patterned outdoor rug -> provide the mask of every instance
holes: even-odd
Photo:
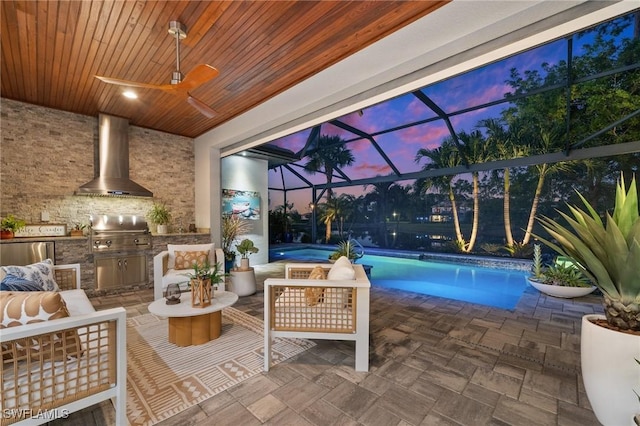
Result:
[[[222,333],[219,338],[202,345],[181,347],[168,343],[168,320],[147,314],[127,319],[127,363],[128,367],[127,388],[127,417],[132,425],[153,425],[263,371],[263,321],[233,308],[225,308],[222,317]],[[275,339],[273,347],[273,364],[281,362],[314,346],[313,342],[301,339]]]

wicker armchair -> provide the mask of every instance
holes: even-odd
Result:
[[[355,340],[355,371],[368,371],[369,359],[369,337],[370,283],[362,265],[353,265],[355,272],[355,280],[336,280],[308,279],[311,272],[317,265],[328,271],[331,264],[291,264],[285,265],[285,279],[266,279],[264,285],[264,315],[265,359],[264,370],[268,372],[271,362],[271,348],[273,339],[277,337],[337,340]]]

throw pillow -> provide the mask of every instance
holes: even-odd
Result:
[[[25,266],[5,266],[1,267],[4,272],[33,282],[39,285],[43,291],[59,291],[59,288],[55,280],[53,272],[53,263],[51,259],[46,259],[46,260],[33,264]]]
[[[169,253],[168,260],[167,264],[169,269],[175,269],[175,251],[209,251],[209,256],[210,264],[214,265],[215,261],[215,255],[214,246],[213,242],[208,244],[185,244],[181,245],[171,244],[167,244],[167,250]]]
[[[350,261],[346,256],[342,256],[334,263],[328,273],[327,278],[329,280],[355,280],[355,271]],[[328,288],[325,294],[325,302],[342,308],[344,307],[348,307],[350,303],[350,297],[352,290],[349,288]]]
[[[0,283],[0,291],[42,291],[42,287],[35,283],[31,281],[10,274],[6,274]]]
[[[304,293],[305,301],[308,306],[314,306],[321,302],[324,291],[324,287],[306,287]],[[308,278],[309,279],[325,280],[326,278],[324,269],[320,266],[316,266],[311,272]]]
[[[328,273],[327,278],[329,280],[351,280],[355,279],[355,271],[351,263],[347,257],[342,256],[333,264]]]
[[[69,315],[66,305],[59,292],[6,292],[0,293],[0,329],[52,320],[68,317]],[[18,359],[24,359],[29,355],[32,361],[53,359],[58,362],[69,357],[78,357],[82,355],[82,349],[77,330],[73,329],[53,334],[46,334],[37,338],[28,338],[2,343],[3,356],[14,357]]]
[[[208,250],[204,251],[175,251],[175,269],[178,270],[193,269],[195,263],[199,267],[203,267],[207,261],[210,252]]]

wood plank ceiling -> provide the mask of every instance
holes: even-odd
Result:
[[[131,124],[190,137],[196,137],[244,112],[440,7],[450,1],[83,1],[1,1],[1,97],[91,116],[102,112],[128,118]],[[95,75],[155,84],[168,84],[176,67],[176,42],[168,33],[169,22],[176,20],[186,25],[188,37],[181,42],[180,69],[184,75],[198,64],[209,64],[221,71],[219,76],[192,91],[193,95],[215,109],[217,114],[210,120],[190,106],[184,98],[153,89],[135,89],[140,97],[133,102],[121,96],[126,87],[107,84],[96,79]]]

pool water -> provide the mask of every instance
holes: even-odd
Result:
[[[527,285],[526,277],[530,274],[524,271],[490,268],[486,267],[391,257],[365,254],[357,263],[371,265],[371,282],[373,286],[397,289],[506,309],[514,309]],[[274,249],[270,250],[270,261],[285,259],[326,262],[331,251],[319,249],[305,248],[285,251]]]

